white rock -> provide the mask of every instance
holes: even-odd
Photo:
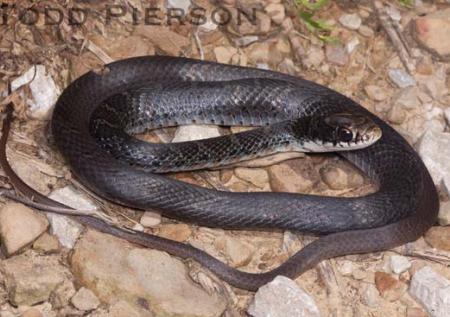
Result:
[[[401,15],[399,11],[393,6],[387,6],[386,8],[386,12],[392,20],[399,22],[401,19]]]
[[[404,88],[416,85],[416,82],[414,78],[402,69],[391,69],[387,72],[390,78],[398,87],[403,88]]]
[[[409,290],[409,293],[423,306],[432,317],[448,317],[450,310],[450,281],[427,266],[414,273]]]
[[[166,7],[169,8],[177,9],[181,9],[183,10],[185,14],[187,14],[190,6],[191,5],[191,1],[189,0],[167,0],[167,2]]]
[[[82,231],[83,226],[66,216],[52,213],[47,213],[47,216],[50,222],[52,231],[58,238],[60,242],[64,247],[72,249],[75,243]],[[81,194],[76,192],[72,187],[68,186],[63,188],[55,190],[48,197],[76,209],[83,210],[92,210],[97,209],[93,202]]]
[[[342,15],[339,19],[339,22],[345,27],[352,30],[356,30],[360,27],[362,22],[360,17],[358,14],[354,13],[355,14],[346,14]]]
[[[8,255],[12,255],[24,247],[30,244],[44,232],[45,232],[49,224],[45,216],[21,204],[15,203],[6,203],[0,211],[0,236],[5,250]]]
[[[358,45],[359,47],[360,42],[358,38],[359,37],[353,37],[346,45],[346,49],[349,54],[350,54],[355,50]]]
[[[411,267],[411,263],[408,258],[405,257],[400,255],[392,255],[390,258],[390,267],[393,273],[400,274],[407,270]]]
[[[418,152],[428,169],[436,185],[440,185],[442,181],[450,180],[450,164],[448,164],[450,155],[450,133],[438,132],[431,130],[427,130],[424,134],[421,139],[418,146]]]
[[[441,226],[445,226],[450,225],[450,201],[446,201],[448,202],[441,202],[440,208],[438,216],[438,221]]]
[[[257,317],[284,317],[288,316],[305,317],[319,317],[320,313],[313,299],[291,279],[283,276],[277,276],[273,281],[260,288],[255,295],[254,299],[247,312],[252,316]]]
[[[50,75],[46,73],[45,65],[40,65],[33,66],[21,76],[12,81],[11,88],[13,91],[24,85],[29,85],[34,100],[28,102],[30,107],[30,116],[36,119],[44,120],[49,119],[54,105],[57,99],[60,94],[60,90]]]
[[[339,268],[339,272],[344,276],[348,276],[352,275],[353,271],[353,262],[346,260],[345,260]]]
[[[84,287],[81,287],[77,292],[71,299],[71,303],[78,309],[83,311],[87,311],[95,309],[100,305],[100,301],[92,291]]]
[[[381,298],[379,292],[376,287],[376,286],[372,284],[368,284],[364,289],[361,295],[361,300],[363,304],[367,306],[372,308],[376,308],[380,306],[380,304]]]
[[[158,226],[161,222],[161,214],[156,212],[155,212],[148,211],[144,212],[140,220],[140,224],[145,227],[154,227]]]
[[[191,141],[200,139],[211,138],[215,137],[220,136],[220,133],[218,127],[209,125],[187,125],[183,126],[179,126],[177,130],[173,139],[172,142],[176,142]]]

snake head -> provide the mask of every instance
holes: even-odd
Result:
[[[382,132],[380,128],[372,119],[365,115],[359,114],[339,113],[322,116],[312,119],[310,123],[309,133],[313,143],[315,143],[315,147],[314,151],[327,152],[360,149],[370,146],[381,138]]]

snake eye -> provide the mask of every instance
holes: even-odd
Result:
[[[345,142],[349,142],[353,139],[353,135],[352,131],[347,128],[339,128],[338,131],[338,135],[339,141]]]

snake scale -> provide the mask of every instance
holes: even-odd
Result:
[[[279,274],[293,278],[325,259],[342,255],[380,251],[415,240],[435,223],[439,206],[438,194],[431,178],[423,163],[412,147],[393,129],[377,117],[350,99],[328,88],[297,77],[270,71],[167,56],[146,56],[127,59],[108,64],[101,72],[90,72],[77,79],[64,90],[55,107],[52,120],[52,131],[56,144],[80,182],[98,195],[120,204],[140,209],[158,209],[166,216],[207,226],[238,229],[255,228],[291,230],[324,235],[298,252],[279,267],[264,273],[251,273],[239,271],[188,245],[140,233],[133,236],[136,242],[185,258],[192,258],[232,285],[253,291]],[[131,153],[145,159],[145,144],[102,122],[102,116],[123,116],[127,132],[139,132],[147,128],[198,121],[222,124],[272,125],[289,118],[322,116],[337,112],[355,113],[368,116],[382,129],[382,137],[378,142],[368,148],[338,153],[377,182],[378,190],[365,196],[350,198],[267,192],[245,193],[218,191],[187,184],[147,170],[131,159]],[[137,102],[128,103],[126,109],[119,101],[112,112],[107,101],[118,95],[127,96],[128,92],[137,90],[147,86],[147,92],[143,98],[159,99],[159,109],[152,109]],[[108,232],[102,221],[90,219],[96,228]],[[119,156],[127,161],[119,160],[112,156]]]

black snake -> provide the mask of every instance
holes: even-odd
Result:
[[[432,180],[420,158],[401,136],[385,123],[350,99],[330,89],[303,79],[274,72],[182,58],[153,56],[127,59],[110,64],[100,73],[90,72],[77,79],[64,90],[55,107],[52,120],[52,131],[57,145],[79,180],[91,190],[108,199],[124,205],[141,209],[159,209],[166,216],[197,223],[201,225],[228,228],[273,228],[321,234],[327,234],[304,248],[279,267],[269,272],[258,274],[242,272],[229,267],[201,251],[186,245],[143,234],[135,235],[136,242],[159,249],[184,258],[193,258],[234,286],[254,290],[281,274],[293,278],[324,259],[341,255],[384,250],[417,239],[435,222],[439,205],[438,195]],[[330,197],[284,193],[241,193],[216,191],[187,184],[149,171],[164,171],[164,164],[153,162],[154,155],[162,152],[156,144],[147,144],[126,134],[160,126],[190,123],[194,120],[219,124],[234,122],[250,125],[269,125],[265,133],[280,122],[304,118],[322,117],[336,113],[349,113],[367,116],[382,129],[382,138],[369,148],[339,153],[377,182],[379,188],[376,193],[354,198]],[[178,150],[161,153],[170,157],[167,161],[176,171],[183,161],[177,156]],[[201,153],[200,161],[207,162],[210,158],[200,146],[195,152]],[[106,225],[92,219],[100,230]],[[250,145],[248,153],[253,154],[253,149]],[[159,107],[151,107],[153,101]]]

